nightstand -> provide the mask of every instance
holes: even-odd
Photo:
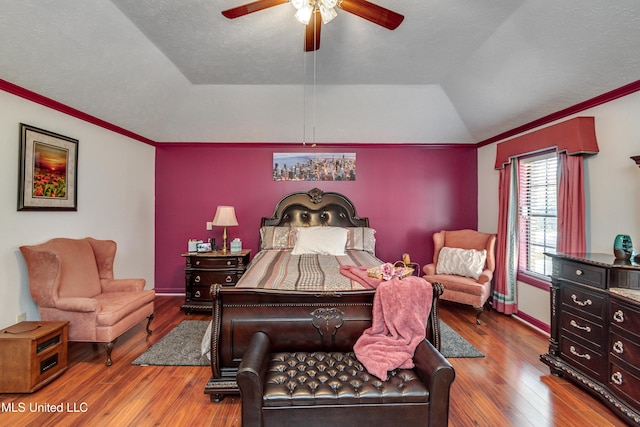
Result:
[[[63,373],[67,368],[68,321],[24,321],[4,329],[0,331],[0,393],[31,393],[51,382]]]
[[[212,312],[212,302],[210,294],[210,288],[212,284],[217,283],[227,286],[234,286],[244,273],[250,261],[251,250],[243,250],[239,252],[218,251],[199,253],[186,253],[181,255],[186,259],[185,274],[185,302],[180,309],[188,313],[196,311],[205,312]]]

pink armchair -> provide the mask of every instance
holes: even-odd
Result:
[[[113,266],[116,250],[116,242],[109,240],[55,238],[43,244],[19,247],[27,263],[30,292],[39,309],[41,320],[69,320],[69,341],[105,343],[107,357],[106,366],[112,365],[111,353],[117,338],[136,324],[147,318],[146,333],[151,334],[149,327],[153,318],[155,290],[144,290],[145,279],[114,279]]]
[[[440,299],[471,305],[477,310],[476,321],[480,325],[480,316],[491,292],[491,283],[495,266],[495,249],[496,235],[467,229],[454,231],[441,231],[433,235],[434,247],[433,263],[423,266],[424,277],[427,281],[442,283],[444,291]],[[458,248],[465,250],[472,249],[478,251],[486,250],[486,260],[483,267],[481,266],[477,279],[471,275],[451,274],[451,268],[438,267],[439,256],[443,247]],[[441,274],[445,270],[450,274]]]

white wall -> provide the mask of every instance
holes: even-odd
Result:
[[[116,278],[141,277],[147,279],[147,288],[154,287],[154,220],[155,148],[5,92],[0,91],[0,193],[0,296],[0,328],[14,324],[19,313],[27,313],[27,320],[39,320],[39,313],[30,296],[25,262],[19,250],[19,246],[40,243],[54,237],[92,237],[115,240],[118,244],[114,273]],[[19,162],[19,123],[27,124],[79,140],[78,149],[78,212],[17,211],[17,197]]]
[[[584,111],[574,116],[595,116],[596,135],[600,151],[597,155],[586,158],[585,165],[587,233],[587,252],[612,253],[613,240],[617,234],[627,234],[631,236],[635,248],[640,249],[640,168],[629,158],[640,153],[640,91],[627,96]],[[495,163],[496,143],[478,149],[478,185],[479,203],[478,222],[479,230],[497,232],[498,204],[498,172],[493,169]],[[549,325],[549,292],[518,282],[518,302],[520,311],[544,323]],[[569,120],[572,116],[560,121]]]

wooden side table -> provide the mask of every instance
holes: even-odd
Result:
[[[0,393],[31,393],[41,388],[58,377],[67,369],[68,321],[24,321],[4,329],[0,331]]]
[[[185,274],[185,302],[180,309],[188,313],[196,311],[210,313],[212,309],[212,300],[210,294],[211,284],[218,283],[224,286],[235,286],[238,281],[245,271],[250,261],[251,250],[246,249],[239,252],[230,252],[216,251],[200,253],[186,253],[181,255],[186,259]]]

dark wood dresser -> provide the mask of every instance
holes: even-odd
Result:
[[[551,294],[551,333],[548,353],[541,355],[541,360],[550,367],[552,374],[565,377],[598,397],[627,422],[640,426],[640,264],[633,261],[616,260],[614,255],[588,253],[583,254],[546,254],[552,257],[553,263]]]
[[[210,293],[211,284],[218,283],[224,286],[234,286],[244,273],[250,261],[251,250],[243,250],[239,252],[230,252],[216,251],[200,253],[186,253],[181,255],[186,259],[185,274],[185,302],[180,309],[188,313],[195,311],[212,313],[212,301]]]

